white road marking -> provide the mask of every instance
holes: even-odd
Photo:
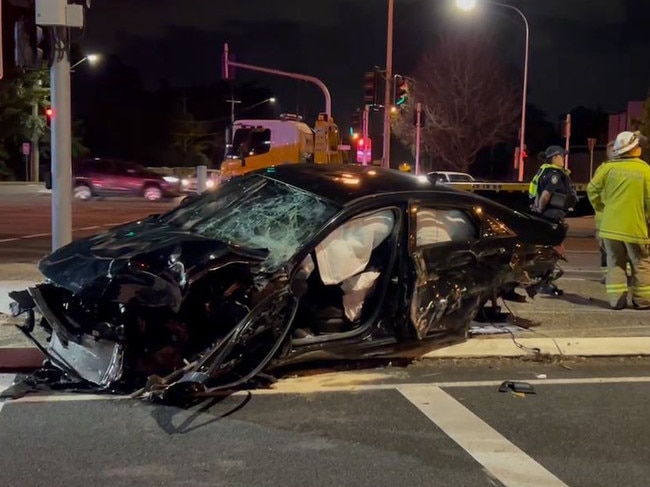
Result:
[[[471,381],[396,383],[365,384],[363,379],[354,384],[354,373],[340,373],[336,372],[317,376],[279,380],[274,389],[263,389],[247,391],[239,391],[232,394],[233,396],[254,395],[309,394],[339,392],[357,392],[391,390],[395,390],[424,387],[459,388],[497,387],[505,380],[513,380],[526,382],[532,385],[594,385],[628,383],[650,383],[650,376],[644,377],[615,377],[593,378],[557,379],[542,379],[516,378],[510,377],[497,380]],[[12,401],[12,403],[40,403],[59,402],[124,400],[131,396],[96,394],[69,394],[50,394],[30,395]],[[328,381],[337,379],[341,381],[346,380],[346,375],[353,378],[345,382],[336,382],[330,385]],[[387,373],[385,378],[391,378]]]
[[[598,251],[594,251],[588,250],[583,251],[575,250],[566,250],[566,253],[569,254],[599,254],[602,252]]]
[[[442,389],[435,386],[398,387],[398,391],[430,420],[469,454],[506,487],[568,487],[567,485],[525,453]]]

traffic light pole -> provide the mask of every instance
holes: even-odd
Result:
[[[418,175],[420,174],[420,148],[421,142],[422,114],[422,104],[418,102],[416,105],[416,126],[415,149],[415,174]]]
[[[364,143],[363,152],[362,162],[365,166],[368,162],[372,162],[367,160],[367,144],[369,133],[369,105],[366,104],[364,107],[362,123],[362,139]],[[372,161],[372,154],[371,159]]]
[[[39,134],[36,128],[35,128],[32,134],[31,147],[31,181],[38,182],[39,180],[40,154],[39,149]],[[38,109],[38,103],[34,102],[32,105],[32,115],[35,121],[39,117]]]
[[[70,66],[66,39],[66,47],[56,56],[50,71],[51,79],[51,95],[53,112],[51,145],[52,149],[51,171],[52,177],[52,198],[51,202],[52,216],[52,251],[56,250],[66,245],[72,241],[72,204],[71,135],[71,105]],[[65,37],[67,29],[59,28],[61,35]]]
[[[393,35],[394,13],[394,0],[388,0],[388,12],[387,37],[385,85],[384,102],[383,135],[382,168],[390,168],[390,137],[391,133],[390,118],[391,94],[391,86],[393,65]]]
[[[332,104],[331,95],[326,85],[319,79],[313,76],[290,72],[237,62],[230,60],[229,57],[228,45],[224,44],[224,49],[225,65],[239,68],[247,70],[265,73],[300,80],[309,82],[314,84],[320,88],[325,98],[325,112],[328,117],[331,117],[332,111]]]

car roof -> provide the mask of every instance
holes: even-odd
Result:
[[[301,188],[342,205],[348,204],[356,200],[373,195],[382,194],[408,193],[410,196],[414,193],[441,193],[448,194],[461,192],[453,188],[435,185],[425,177],[419,177],[400,171],[370,166],[361,166],[350,164],[325,164],[302,163],[273,166],[256,172],[265,176]]]

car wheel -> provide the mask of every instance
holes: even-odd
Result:
[[[155,186],[149,186],[144,189],[144,196],[146,200],[151,201],[158,201],[163,198],[162,197],[162,191],[159,187]]]
[[[91,199],[92,195],[92,191],[90,187],[86,185],[77,185],[74,189],[74,197],[77,199],[84,201]]]

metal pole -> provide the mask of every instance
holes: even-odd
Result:
[[[207,185],[207,166],[203,165],[199,165],[197,168],[197,194],[201,194],[206,191]]]
[[[523,19],[525,27],[525,55],[524,66],[521,119],[520,132],[519,151],[518,158],[519,162],[518,169],[518,181],[521,182],[524,180],[525,172],[524,150],[525,142],[526,115],[527,95],[528,72],[529,58],[530,32],[528,20],[521,10],[511,5],[495,2],[488,2],[491,4],[514,10]]]
[[[331,117],[332,107],[331,95],[326,85],[319,79],[310,75],[306,75],[268,68],[242,63],[227,60],[227,64],[230,66],[237,67],[244,69],[276,75],[310,82],[318,86],[321,90],[325,98],[325,112],[329,118]]]
[[[590,152],[590,180],[593,176],[593,168],[594,156],[594,152],[593,147]]]
[[[392,74],[393,66],[393,39],[394,17],[394,0],[388,0],[387,38],[386,53],[386,63],[384,103],[383,136],[382,167],[386,168],[390,168],[390,137],[391,133],[390,118],[391,92],[391,83],[393,80]]]
[[[50,71],[51,77],[51,93],[53,114],[52,121],[52,135],[51,139],[52,151],[51,169],[52,177],[52,198],[51,202],[52,214],[52,249],[56,250],[72,241],[72,182],[71,159],[71,111],[70,88],[70,65],[67,46],[57,53],[58,57],[53,64]],[[58,27],[60,36],[66,36],[67,29]]]
[[[420,156],[421,134],[421,121],[422,105],[419,101],[416,105],[416,128],[415,151],[415,174],[418,175],[420,174]]]
[[[39,182],[40,153],[39,152],[39,135],[37,130],[35,129],[32,135],[31,146],[31,180],[35,182]],[[32,103],[32,115],[35,121],[38,117],[38,103]]]
[[[566,169],[569,169],[569,164],[568,153],[570,148],[571,126],[571,114],[567,114],[566,119],[566,127],[567,133],[566,131],[565,149],[567,153],[564,159],[565,159],[564,164]]]
[[[367,159],[367,146],[369,131],[369,105],[365,105],[364,107],[362,125],[362,130],[363,150],[362,162],[365,166],[369,162]]]

